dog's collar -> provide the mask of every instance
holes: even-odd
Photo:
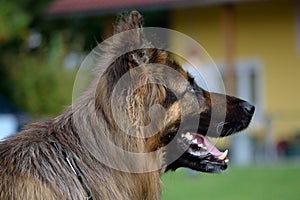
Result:
[[[64,160],[66,161],[69,166],[71,170],[77,178],[81,184],[87,195],[87,196],[83,198],[86,200],[93,200],[92,195],[89,187],[85,180],[84,176],[83,176],[81,171],[78,165],[75,160],[71,157],[67,151],[61,149],[55,142],[51,142],[51,144],[58,152],[64,156]]]

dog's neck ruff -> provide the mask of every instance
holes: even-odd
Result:
[[[69,166],[71,170],[77,178],[81,184],[86,193],[86,196],[83,198],[86,200],[93,200],[92,195],[89,187],[85,180],[84,176],[83,176],[79,166],[78,165],[75,160],[71,157],[67,151],[61,149],[55,142],[51,142],[51,144],[59,153],[60,154],[64,156],[64,159]]]

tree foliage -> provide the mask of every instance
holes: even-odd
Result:
[[[62,41],[62,37],[58,35],[52,39],[49,47],[44,52],[40,52],[33,54],[29,54],[7,55],[4,61],[6,73],[10,78],[11,100],[12,98],[18,107],[30,112],[32,114],[44,115],[55,114],[62,110],[62,107],[70,104],[72,95],[72,88],[76,70],[68,69],[64,69],[63,64],[64,56],[67,50]]]
[[[1,47],[8,46],[17,41],[20,43],[24,42],[27,38],[29,29],[44,13],[46,6],[49,4],[50,0],[41,0],[37,1],[31,0],[13,0],[15,1],[7,0],[1,0],[0,3],[0,43]]]
[[[15,39],[24,39],[26,35],[27,29],[29,25],[31,18],[32,17],[17,4],[13,1],[9,1],[3,0],[5,1],[0,1],[0,44]]]
[[[41,33],[48,31],[49,27],[43,25],[46,21],[43,17],[45,12],[44,8],[48,5],[48,0],[37,1],[29,0],[18,0],[14,1],[6,0],[1,0],[0,5],[0,94],[6,97],[15,105],[20,109],[35,115],[44,115],[55,114],[63,109],[61,108],[71,103],[71,99],[73,82],[75,75],[75,71],[63,68],[63,61],[69,47],[67,43],[65,43],[63,31],[53,31],[47,35],[43,36],[43,43],[36,49],[28,49],[28,37],[33,28],[37,27]]]

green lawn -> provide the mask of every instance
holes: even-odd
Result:
[[[300,165],[289,165],[285,166],[281,165],[275,165],[273,166],[258,166],[239,168],[230,166],[226,172],[221,174],[206,174],[200,173],[193,177],[188,174],[186,170],[179,170],[175,172],[169,172],[163,176],[163,191],[162,200],[241,200],[300,200]]]

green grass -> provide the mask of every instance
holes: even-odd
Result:
[[[238,168],[230,166],[226,172],[221,174],[206,174],[200,173],[193,176],[189,175],[186,170],[179,170],[175,172],[169,172],[163,176],[163,180],[164,184],[163,189],[162,200],[220,200],[289,200],[300,200],[300,165],[289,165],[285,166],[281,165],[276,165],[274,166],[258,166]]]

